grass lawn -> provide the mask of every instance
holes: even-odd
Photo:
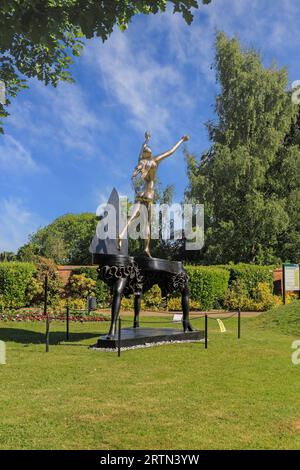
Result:
[[[237,341],[237,318],[226,320],[227,333],[221,334],[216,321],[209,320],[209,348],[205,350],[203,344],[177,344],[123,352],[120,358],[114,353],[89,350],[88,346],[94,343],[98,335],[106,331],[107,323],[71,324],[72,335],[69,343],[64,342],[64,324],[56,322],[51,323],[51,346],[48,355],[42,342],[45,325],[41,323],[0,323],[0,340],[7,341],[7,364],[0,367],[0,449],[7,449],[260,449],[277,449],[300,448],[300,366],[293,366],[291,360],[291,342],[300,338],[300,329],[279,328],[274,319],[274,315],[287,316],[300,323],[300,302],[256,318],[242,319],[242,339]],[[203,320],[197,320],[194,326],[203,327]],[[268,318],[273,319],[270,326]]]

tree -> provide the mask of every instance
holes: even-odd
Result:
[[[186,197],[205,204],[206,245],[202,254],[202,260],[213,263],[237,262],[274,263],[292,254],[286,244],[288,239],[293,244],[298,243],[299,254],[299,231],[296,235],[296,224],[291,228],[291,219],[295,218],[300,203],[299,186],[300,151],[298,145],[284,144],[286,137],[294,123],[299,107],[292,104],[291,96],[287,91],[288,80],[286,69],[280,69],[273,65],[267,69],[263,67],[259,53],[252,50],[242,50],[237,39],[229,39],[221,32],[216,39],[216,74],[220,90],[215,107],[217,121],[208,123],[209,136],[212,142],[211,148],[201,156],[200,162],[192,155],[187,156],[189,181]],[[297,132],[295,137],[290,138],[299,141]]]
[[[33,246],[33,244],[29,243],[24,245],[18,250],[17,257],[18,261],[25,262],[31,262],[35,263],[37,261],[37,257],[36,253],[38,250],[37,246],[35,249]]]
[[[297,119],[292,125],[290,132],[286,135],[283,146],[277,155],[274,164],[270,170],[268,175],[270,184],[274,192],[283,199],[285,210],[289,220],[287,228],[281,235],[278,241],[278,247],[281,259],[288,262],[300,262],[300,221],[299,217],[300,211],[300,112],[298,112]]]
[[[30,242],[19,249],[17,257],[21,260],[32,260],[35,256],[40,256],[52,259],[57,263],[64,264],[86,265],[91,263],[91,256],[89,252],[89,246],[96,229],[97,220],[94,214],[86,213],[81,214],[67,214],[58,218],[47,226],[39,230],[30,237]]]
[[[11,252],[7,252],[5,251],[0,253],[0,262],[7,262],[16,261],[16,257],[15,253]]]
[[[181,13],[187,22],[191,23],[193,17],[191,9],[200,7],[197,0],[54,0],[2,0],[0,8],[0,78],[6,85],[7,106],[10,102],[9,97],[15,97],[20,90],[27,87],[27,78],[35,77],[46,84],[56,85],[61,80],[71,80],[71,76],[68,70],[72,60],[71,56],[79,56],[83,46],[82,39],[96,36],[106,41],[117,23],[123,31],[134,15],[155,13],[166,10],[167,4],[173,4],[173,11]],[[8,115],[6,107],[0,104],[0,119]],[[204,4],[208,4],[212,0],[199,0]],[[0,132],[4,131],[0,124]]]

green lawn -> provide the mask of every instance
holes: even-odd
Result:
[[[235,318],[226,321],[228,332],[221,334],[214,320],[209,320],[209,348],[205,350],[203,344],[177,344],[123,352],[120,359],[115,353],[94,351],[87,349],[107,327],[107,323],[71,324],[73,335],[69,344],[64,342],[64,324],[51,323],[52,343],[49,354],[44,353],[43,336],[45,325],[40,323],[0,323],[0,339],[7,342],[7,365],[0,365],[0,449],[234,449],[238,448],[251,449],[283,449],[300,447],[300,367],[291,364],[291,343],[300,336],[288,335],[269,327],[264,320],[265,316],[261,319],[242,319],[242,340],[237,340],[237,322]],[[293,308],[293,315],[300,319],[300,302],[284,309],[288,315]],[[204,320],[193,322],[199,326]]]

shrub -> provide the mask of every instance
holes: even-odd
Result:
[[[287,305],[293,303],[298,300],[299,300],[299,293],[293,292],[294,293],[290,292],[289,292],[287,293],[286,294],[286,303]]]
[[[254,292],[257,288],[259,283],[264,283],[268,284],[271,292],[273,291],[273,277],[274,267],[270,266],[263,266],[248,264],[240,264],[236,265],[230,265],[230,276],[229,285],[231,285],[238,280],[240,287],[243,287],[249,298],[253,298]]]
[[[55,302],[55,303],[53,307],[54,312],[58,312],[60,313],[65,311],[67,306],[72,310],[87,310],[87,303],[86,299],[76,298],[62,298]]]
[[[134,307],[134,297],[133,295],[129,297],[123,297],[121,301],[121,310],[128,311],[132,311]]]
[[[168,310],[171,311],[180,311],[182,310],[181,301],[181,297],[170,297],[172,298],[168,299]],[[192,311],[195,310],[201,310],[201,303],[192,299],[191,298],[189,304],[191,312]]]
[[[198,302],[202,309],[206,310],[207,309],[218,308],[223,306],[224,297],[228,287],[229,277],[229,271],[222,268],[211,266],[185,266],[186,269],[189,276],[190,300]]]
[[[23,307],[28,303],[27,294],[27,289],[36,271],[36,267],[32,263],[14,262],[0,262],[0,308],[9,307]]]
[[[74,299],[86,299],[90,296],[95,295],[96,287],[96,281],[92,279],[87,277],[83,274],[72,274],[68,283],[66,289],[68,296]]]
[[[239,279],[232,282],[230,287],[227,291],[224,297],[224,307],[230,310],[251,310],[250,305],[251,300],[246,289],[245,288],[243,283]]]
[[[81,267],[73,271],[73,274],[82,274],[91,279],[96,281],[96,288],[94,294],[96,298],[97,302],[97,306],[100,308],[105,308],[109,306],[110,300],[110,293],[109,288],[102,280],[98,278],[98,274],[97,267],[90,267]]]
[[[250,298],[249,294],[242,281],[237,280],[233,282],[230,288],[227,292],[225,296],[224,303],[225,307],[231,310],[236,310],[240,309],[246,311],[263,311],[268,310],[281,304],[282,302],[280,297],[273,295],[270,289],[270,284],[263,282],[259,282],[257,286],[252,289],[252,295]]]
[[[273,294],[268,283],[264,282],[260,282],[254,290],[253,292],[255,311],[262,311],[269,310],[273,308],[282,304],[281,298]]]
[[[0,294],[0,311],[4,310],[6,308],[6,304],[4,295],[2,294]]]
[[[162,308],[162,296],[160,287],[158,285],[154,285],[151,289],[144,294],[143,299],[145,307],[148,310],[158,310]]]
[[[166,307],[163,304],[163,298],[162,300],[161,290],[158,285],[154,285],[152,288],[143,295],[141,305],[141,310],[162,310]],[[127,298],[123,297],[121,303],[121,308],[124,310],[133,310],[134,306],[134,295]]]
[[[31,279],[28,285],[26,295],[28,305],[39,305],[43,302],[44,298],[44,287],[45,277],[47,274],[48,280],[48,304],[53,305],[58,302],[60,297],[62,293],[62,283],[59,276],[57,271],[57,267],[53,260],[42,257],[37,257],[36,270],[34,275]]]
[[[281,299],[273,295],[273,274],[274,268],[270,266],[262,266],[247,264],[240,264],[236,265],[229,265],[230,273],[229,288],[225,296],[224,303],[225,307],[234,310],[239,309],[253,311],[263,311],[273,307],[281,303]]]
[[[29,304],[29,305],[36,304],[40,303],[41,302],[44,295],[44,282],[40,280],[33,276],[28,285],[26,293],[26,297]]]

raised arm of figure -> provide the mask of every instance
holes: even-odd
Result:
[[[145,148],[149,142],[151,138],[151,135],[149,131],[146,131],[145,134],[145,140],[141,147],[141,149],[139,155],[139,160],[141,160],[143,153],[143,152]]]
[[[157,163],[159,163],[164,159],[170,156],[175,153],[182,143],[189,140],[189,136],[186,135],[182,137],[170,150],[156,156],[154,159]]]

